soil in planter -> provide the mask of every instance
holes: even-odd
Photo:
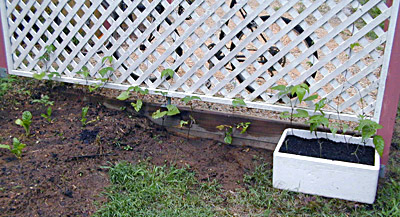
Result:
[[[292,135],[288,135],[279,151],[283,153],[287,153],[305,156],[315,157],[319,158],[342,161],[370,165],[374,165],[374,159],[375,151],[372,147],[348,143],[344,143],[336,142],[323,138],[315,139],[306,139]]]

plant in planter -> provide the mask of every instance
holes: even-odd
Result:
[[[354,129],[361,134],[361,137],[337,134],[337,123],[333,123],[327,118],[322,110],[325,104],[325,98],[315,104],[314,115],[310,116],[307,111],[296,109],[297,113],[293,114],[295,109],[292,103],[291,112],[285,116],[292,118],[297,117],[307,118],[307,122],[310,126],[310,130],[286,129],[283,133],[273,154],[273,186],[277,188],[299,192],[312,194],[366,203],[373,203],[375,199],[380,165],[380,156],[383,151],[384,142],[381,136],[375,136],[376,130],[382,127],[378,124],[360,115],[359,125]],[[286,95],[290,92],[292,98],[291,101],[302,102],[303,90],[299,92],[293,91],[293,87],[279,87],[274,89],[280,91],[279,95]],[[316,131],[321,126],[331,129],[331,133]],[[308,87],[303,84],[303,88],[307,91]],[[293,98],[295,92],[297,99]],[[319,96],[314,96],[311,98],[315,99]]]

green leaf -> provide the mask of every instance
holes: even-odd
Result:
[[[167,113],[167,111],[165,111],[161,112],[159,108],[157,111],[152,114],[152,118],[155,119],[161,118],[165,116]]]
[[[24,123],[30,121],[31,121],[32,117],[32,116],[31,112],[27,111],[24,111],[22,115],[22,119]]]
[[[190,122],[182,120],[181,120],[179,125],[181,129],[184,125],[186,125]]]
[[[56,49],[57,48],[53,45],[48,45],[46,46],[45,47],[46,53],[53,53]]]
[[[309,125],[310,123],[310,132],[316,131],[318,127],[322,125],[323,126],[329,126],[329,119],[322,115],[313,115],[315,116],[311,116],[307,122]]]
[[[200,100],[201,102],[201,98],[197,96],[186,96],[180,100],[186,103],[186,104],[190,102],[191,101],[196,100]]]
[[[330,124],[329,127],[330,130],[333,135],[334,136],[335,136],[338,130],[339,129],[335,126],[338,126],[334,124]]]
[[[351,50],[352,49],[354,49],[354,47],[358,46],[362,46],[357,42],[353,43],[350,45]]]
[[[142,107],[143,103],[142,100],[138,99],[136,103],[134,103],[132,102],[131,104],[134,108],[136,112],[139,112]]]
[[[47,115],[50,116],[51,116],[52,112],[52,108],[50,107],[48,107],[47,111]]]
[[[224,142],[228,144],[232,144],[232,136],[228,135],[227,134],[224,138]]]
[[[287,111],[285,111],[281,113],[280,116],[281,118],[285,119],[290,117],[290,113]]]
[[[286,86],[284,85],[278,85],[270,88],[273,90],[284,91],[286,90]]]
[[[384,155],[383,154],[385,144],[384,140],[382,136],[376,135],[375,137],[374,135],[373,142],[375,146],[375,148],[380,156]]]
[[[168,75],[170,78],[173,78],[174,72],[172,69],[164,69],[161,73],[161,78],[162,78]]]
[[[140,94],[145,95],[149,93],[149,90],[147,89],[144,90],[140,89],[139,92]]]
[[[18,125],[23,126],[23,123],[21,119],[18,119],[14,122]]]
[[[18,146],[16,145],[20,144],[20,141],[16,138],[14,136],[13,141],[13,146]]]
[[[295,117],[300,118],[305,118],[309,117],[309,114],[306,110],[300,109],[295,110],[297,111],[297,113],[292,115]]]
[[[164,96],[165,96],[169,93],[167,92],[159,91],[155,91],[155,93],[159,93]]]
[[[172,116],[180,113],[179,109],[174,105],[168,105],[166,106],[168,110],[167,113],[168,116]]]
[[[312,95],[303,100],[304,101],[312,101],[318,98],[318,95]]]
[[[324,116],[324,112],[321,110],[325,107],[326,103],[325,102],[326,98],[324,98],[322,99],[315,104],[314,112],[318,111],[322,113]]]
[[[84,65],[81,69],[81,71],[78,71],[76,74],[82,75],[85,79],[86,78],[90,75],[90,73],[87,67],[85,66]]]
[[[246,104],[243,99],[237,98],[235,98],[232,102],[233,107],[244,106],[246,106]]]
[[[364,141],[372,137],[376,132],[376,130],[371,126],[369,125],[367,125],[363,127],[362,130],[361,134],[362,136],[363,141]]]
[[[308,92],[309,92],[309,86],[305,83],[300,84],[300,87],[303,88]]]
[[[349,125],[345,124],[343,124],[342,127],[343,134],[346,133],[349,127]]]
[[[122,101],[128,99],[130,96],[130,92],[128,91],[125,91],[121,92],[121,93],[117,98],[117,99]]]
[[[103,77],[109,72],[115,71],[114,70],[114,68],[112,67],[107,67],[103,68],[99,70],[99,74]]]
[[[33,78],[37,79],[38,80],[42,80],[46,75],[46,73],[44,72],[40,72],[42,73],[35,73],[33,74]]]
[[[247,130],[251,123],[251,122],[243,122],[239,123],[236,127],[237,129],[242,128],[241,132],[240,133],[240,134],[244,134]]]
[[[108,59],[109,63],[111,63],[113,62],[113,57],[111,56],[106,56],[102,58],[102,64],[104,64]]]
[[[225,128],[225,125],[220,125],[216,126],[217,129],[222,130]]]
[[[83,107],[82,110],[81,117],[83,118],[87,116],[88,111],[89,107],[87,106],[85,107]]]
[[[305,95],[307,91],[308,90],[302,87],[298,86],[299,87],[295,88],[295,92],[298,98],[300,103],[302,102]],[[293,89],[292,91],[292,96],[293,94]]]
[[[53,77],[57,77],[61,78],[61,75],[57,72],[51,72],[47,75],[50,80],[54,79],[53,78]]]
[[[0,148],[12,150],[11,149],[9,145],[1,144],[0,143]]]

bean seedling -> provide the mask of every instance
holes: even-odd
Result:
[[[86,107],[84,107],[82,108],[81,117],[81,122],[83,127],[85,127],[87,124],[87,115],[89,108],[87,105]]]
[[[234,127],[230,125],[220,125],[216,127],[216,128],[220,130],[225,130],[224,141],[224,142],[228,144],[232,144],[232,139],[233,141],[232,134],[233,136]],[[235,125],[237,129],[241,129],[240,134],[244,134],[247,130],[251,123],[252,122],[242,122]]]
[[[52,113],[52,107],[49,106],[47,109],[47,113],[45,114],[44,115],[42,112],[41,117],[45,118],[50,124],[52,121],[51,117]]]
[[[31,112],[27,111],[24,111],[22,115],[22,119],[17,119],[15,122],[16,124],[21,126],[25,129],[26,135],[27,136],[31,135],[30,134],[30,126],[32,122],[32,116]]]
[[[186,96],[180,100],[186,103],[186,104],[190,106],[190,112],[189,117],[190,121],[186,121],[182,120],[180,121],[180,125],[181,129],[184,125],[188,125],[187,139],[188,138],[189,138],[190,131],[192,126],[195,122],[196,121],[193,116],[193,102],[191,101],[197,100],[201,100],[201,98],[197,96]]]
[[[54,105],[54,101],[50,101],[49,98],[50,97],[46,95],[42,95],[41,98],[42,99],[36,99],[32,100],[32,103],[39,103],[44,105],[45,106],[52,106]]]
[[[22,150],[26,147],[26,144],[21,143],[18,139],[14,137],[13,140],[13,142],[12,149],[10,145],[0,144],[0,148],[7,149],[11,151],[18,159],[20,159],[22,154]]]
[[[127,100],[130,96],[130,91],[132,91],[136,92],[141,95],[145,95],[148,94],[149,91],[147,89],[143,90],[138,86],[133,86],[131,87],[130,87],[125,91],[120,94],[117,98],[117,99],[122,101]],[[136,103],[132,102],[131,105],[135,110],[137,112],[139,112],[141,109],[143,105],[143,103],[141,99],[137,99]]]

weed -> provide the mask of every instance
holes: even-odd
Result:
[[[14,137],[13,140],[13,142],[12,149],[10,145],[0,144],[0,148],[7,149],[11,151],[18,159],[20,159],[22,154],[22,150],[26,147],[26,144],[21,143],[18,139]]]
[[[47,109],[47,110],[46,114],[43,114],[42,112],[41,117],[45,118],[50,124],[52,121],[51,117],[52,113],[52,107],[49,106]]]
[[[22,119],[18,119],[14,122],[18,125],[22,126],[25,130],[26,134],[24,135],[29,136],[30,134],[30,126],[32,122],[32,116],[31,112],[27,111],[24,111],[22,115]]]
[[[132,150],[134,150],[132,149],[134,148],[129,145],[126,146],[122,148],[127,151]]]
[[[2,79],[0,76],[0,97],[1,97],[7,93],[8,91],[13,90],[13,86],[17,81],[16,77],[10,75]]]

